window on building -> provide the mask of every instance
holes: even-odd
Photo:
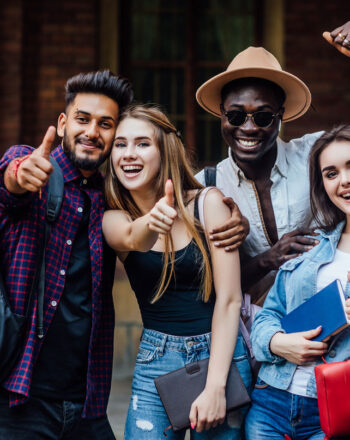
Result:
[[[261,40],[258,18],[262,1],[254,0],[131,0],[127,2],[121,2],[120,65],[122,72],[132,80],[137,100],[141,102],[151,102],[160,104],[183,135],[187,149],[194,153],[199,165],[217,162],[227,154],[221,138],[219,120],[202,110],[195,101],[195,92],[200,85],[215,74],[222,72],[237,53],[252,44],[259,44]]]

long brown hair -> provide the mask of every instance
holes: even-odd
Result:
[[[320,156],[324,149],[332,143],[332,142],[344,140],[350,142],[350,125],[340,125],[323,134],[314,144],[311,150],[309,158],[310,192],[310,203],[313,216],[317,224],[323,231],[332,231],[340,221],[345,220],[346,216],[345,213],[332,203],[327,194],[324,187],[320,165]]]
[[[154,139],[160,153],[161,166],[154,184],[156,200],[164,196],[164,185],[169,178],[173,181],[174,190],[175,208],[179,210],[180,216],[203,256],[203,263],[201,268],[202,288],[202,297],[204,301],[208,301],[212,290],[212,273],[209,256],[200,234],[201,226],[188,212],[186,208],[187,201],[187,190],[199,190],[204,187],[193,177],[193,171],[186,156],[185,149],[177,130],[160,108],[154,105],[144,105],[136,104],[126,108],[120,116],[120,121],[129,118],[139,119],[151,124],[154,129]],[[119,181],[114,170],[111,157],[108,162],[105,183],[105,188],[107,203],[110,208],[127,211],[134,220],[143,214],[134,201],[130,193]],[[175,256],[171,234],[166,234],[165,239],[165,248],[163,268],[158,288],[152,300],[153,303],[158,300],[166,290],[174,273],[174,266]],[[169,259],[171,264],[170,273],[168,269]]]

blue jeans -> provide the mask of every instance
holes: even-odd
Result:
[[[317,399],[292,394],[286,391],[275,388],[267,384],[258,378],[255,388],[252,394],[252,405],[246,418],[246,440],[284,440],[285,433],[293,440],[323,440],[325,436],[321,429],[318,408]]]
[[[163,431],[170,423],[162,404],[154,384],[154,378],[182,367],[186,364],[209,357],[210,351],[210,334],[187,337],[173,336],[150,330],[145,329],[142,336],[136,362],[132,387],[132,394],[126,423],[124,440],[158,440],[164,438]],[[198,433],[191,430],[191,439],[202,440],[237,440],[241,438],[241,427],[247,407],[237,411],[231,416],[223,424],[209,430]],[[239,336],[237,342],[234,357],[237,366],[248,391],[251,383],[251,371],[243,338]],[[175,433],[171,429],[167,431],[169,440],[183,440],[185,436],[185,430]]]
[[[67,401],[58,401],[41,399],[32,397],[25,404],[9,408],[8,393],[2,389],[0,392],[0,439],[13,440],[76,440],[80,439],[89,440],[116,440],[106,416],[95,419],[82,419],[81,416],[83,408],[83,403]]]

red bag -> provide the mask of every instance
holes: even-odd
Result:
[[[338,436],[346,436],[350,435],[350,360],[341,362],[327,363],[315,366],[315,374],[321,427],[326,435],[325,440]]]

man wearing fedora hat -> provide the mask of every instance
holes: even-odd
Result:
[[[197,101],[205,110],[221,118],[221,129],[223,138],[229,147],[229,156],[216,166],[216,184],[226,196],[231,196],[250,223],[250,233],[241,247],[242,269],[242,284],[245,291],[251,288],[252,298],[255,302],[259,300],[272,284],[276,271],[284,262],[309,249],[317,242],[312,236],[308,188],[308,156],[310,148],[321,133],[316,133],[288,142],[283,142],[278,136],[281,122],[291,121],[303,115],[310,108],[311,96],[309,89],[299,78],[283,70],[275,57],[264,48],[250,47],[235,57],[225,72],[215,76],[200,87],[197,92]],[[204,172],[196,176],[204,183]]]
[[[297,119],[307,111],[311,103],[311,95],[307,86],[297,77],[287,72],[283,71],[277,59],[264,48],[249,47],[234,58],[225,72],[217,75],[206,82],[198,89],[196,96],[198,102],[206,111],[221,118],[221,129],[223,138],[229,147],[229,156],[217,165],[214,176],[203,171],[196,176],[202,184],[216,184],[226,196],[231,196],[250,223],[250,232],[241,248],[242,270],[242,284],[245,291],[250,289],[254,303],[261,300],[273,282],[276,271],[284,262],[308,250],[319,242],[313,238],[312,220],[309,202],[308,163],[309,150],[321,132],[306,135],[299,139],[284,143],[278,136],[281,122],[287,122]],[[348,56],[350,48],[350,22],[330,32],[324,33],[324,38]]]

